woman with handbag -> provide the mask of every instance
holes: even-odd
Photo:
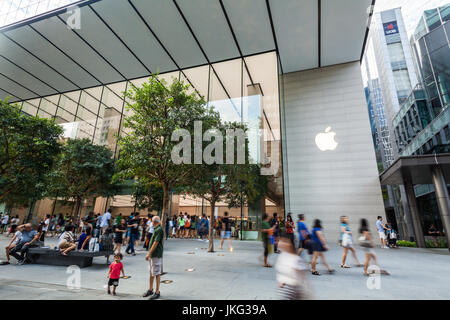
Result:
[[[342,257],[341,268],[350,268],[350,266],[345,264],[347,256],[349,249],[356,263],[357,268],[362,266],[357,257],[355,249],[353,248],[352,233],[349,226],[348,221],[348,217],[346,216],[341,216],[340,220],[341,220],[340,240],[340,244],[343,248],[343,253]]]
[[[321,275],[316,269],[316,264],[319,257],[320,257],[322,262],[328,270],[329,275],[330,274],[334,273],[335,270],[331,269],[327,262],[323,253],[328,250],[328,246],[323,235],[321,223],[320,219],[315,219],[311,235],[310,245],[313,252],[313,257],[311,263],[311,271],[313,275]]]
[[[369,269],[369,263],[373,260],[375,266],[376,266],[380,273],[388,275],[390,274],[388,272],[379,268],[376,256],[373,250],[375,246],[368,226],[368,221],[365,219],[361,219],[360,229],[359,231],[361,235],[359,239],[360,246],[364,248],[366,259],[365,257],[364,270],[364,275],[369,276],[368,267]]]

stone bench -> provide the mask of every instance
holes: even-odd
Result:
[[[28,257],[31,261],[31,263],[50,265],[65,266],[76,265],[82,268],[91,266],[94,257],[102,256],[106,257],[109,255],[113,255],[113,251],[99,251],[95,252],[87,251],[73,251],[69,252],[67,256],[62,255],[59,250],[48,248],[39,247],[29,248]]]

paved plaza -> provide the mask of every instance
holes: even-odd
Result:
[[[191,300],[214,299],[224,300],[233,299],[278,299],[275,269],[261,268],[262,243],[252,241],[233,241],[234,251],[220,250],[216,241],[216,253],[207,253],[207,241],[171,239],[165,242],[164,269],[167,273],[161,280],[172,280],[167,284],[161,284],[161,299],[187,299]],[[375,249],[382,268],[388,270],[392,276],[381,276],[381,289],[367,289],[367,279],[362,274],[362,268],[340,269],[341,248],[332,244],[330,251],[326,253],[328,261],[336,270],[335,275],[308,276],[308,281],[311,288],[311,298],[316,299],[450,299],[450,255],[446,249],[420,249],[410,248],[388,249]],[[147,289],[148,281],[147,264],[144,251],[138,251],[136,256],[125,256],[123,261],[126,274],[131,275],[131,279],[121,279],[118,289],[118,296],[112,297],[105,293],[107,267],[105,257],[95,257],[93,266],[81,269],[81,289],[70,289],[66,286],[69,275],[65,266],[28,265],[18,266],[13,257],[11,265],[0,266],[0,300],[15,299],[142,299],[141,294]],[[0,234],[1,253],[0,260],[5,258],[4,249],[8,239]],[[52,246],[56,245],[56,239],[49,238],[45,243]],[[276,264],[277,254],[271,256],[271,263]],[[325,271],[323,265],[319,263],[318,270]],[[363,257],[361,249],[358,254],[362,261]],[[194,269],[190,272],[185,270]]]

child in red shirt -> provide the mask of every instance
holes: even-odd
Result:
[[[120,253],[114,255],[114,262],[110,265],[107,277],[109,279],[107,289],[107,294],[111,294],[110,288],[111,284],[113,287],[113,291],[112,293],[115,297],[116,293],[116,289],[118,285],[120,276],[120,272],[122,272],[122,275],[125,277],[123,265],[121,262],[122,258],[123,260],[123,255]]]

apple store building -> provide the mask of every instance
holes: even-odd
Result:
[[[0,98],[20,105],[23,112],[35,116],[53,119],[64,128],[64,136],[68,138],[90,138],[94,143],[107,146],[119,157],[116,136],[128,134],[122,120],[127,114],[123,93],[133,84],[140,87],[154,73],[169,83],[174,77],[190,85],[190,91],[202,97],[219,112],[223,120],[245,122],[249,129],[249,151],[251,156],[270,170],[266,195],[261,199],[242,208],[229,208],[225,202],[218,205],[218,217],[228,210],[234,218],[244,220],[248,238],[256,238],[263,212],[284,217],[291,212],[295,220],[300,212],[305,214],[308,226],[315,219],[321,219],[328,241],[335,241],[339,232],[339,216],[349,216],[352,228],[356,230],[360,219],[365,218],[374,224],[378,215],[384,216],[384,208],[362,80],[360,62],[366,39],[373,1],[369,0],[145,0],[113,0],[49,1],[34,1],[36,7],[29,16],[22,16],[12,8],[12,1],[2,1],[0,8]],[[87,200],[83,205],[82,215],[89,211],[102,212],[108,207],[113,207],[113,215],[120,212],[126,215],[133,210],[133,198],[125,191],[112,198]],[[172,194],[170,206],[171,214],[185,212],[197,216],[208,212],[208,203],[184,194]],[[51,213],[70,213],[71,206],[57,199],[44,199],[35,204],[33,216]],[[26,208],[16,207],[16,212],[22,215]]]

